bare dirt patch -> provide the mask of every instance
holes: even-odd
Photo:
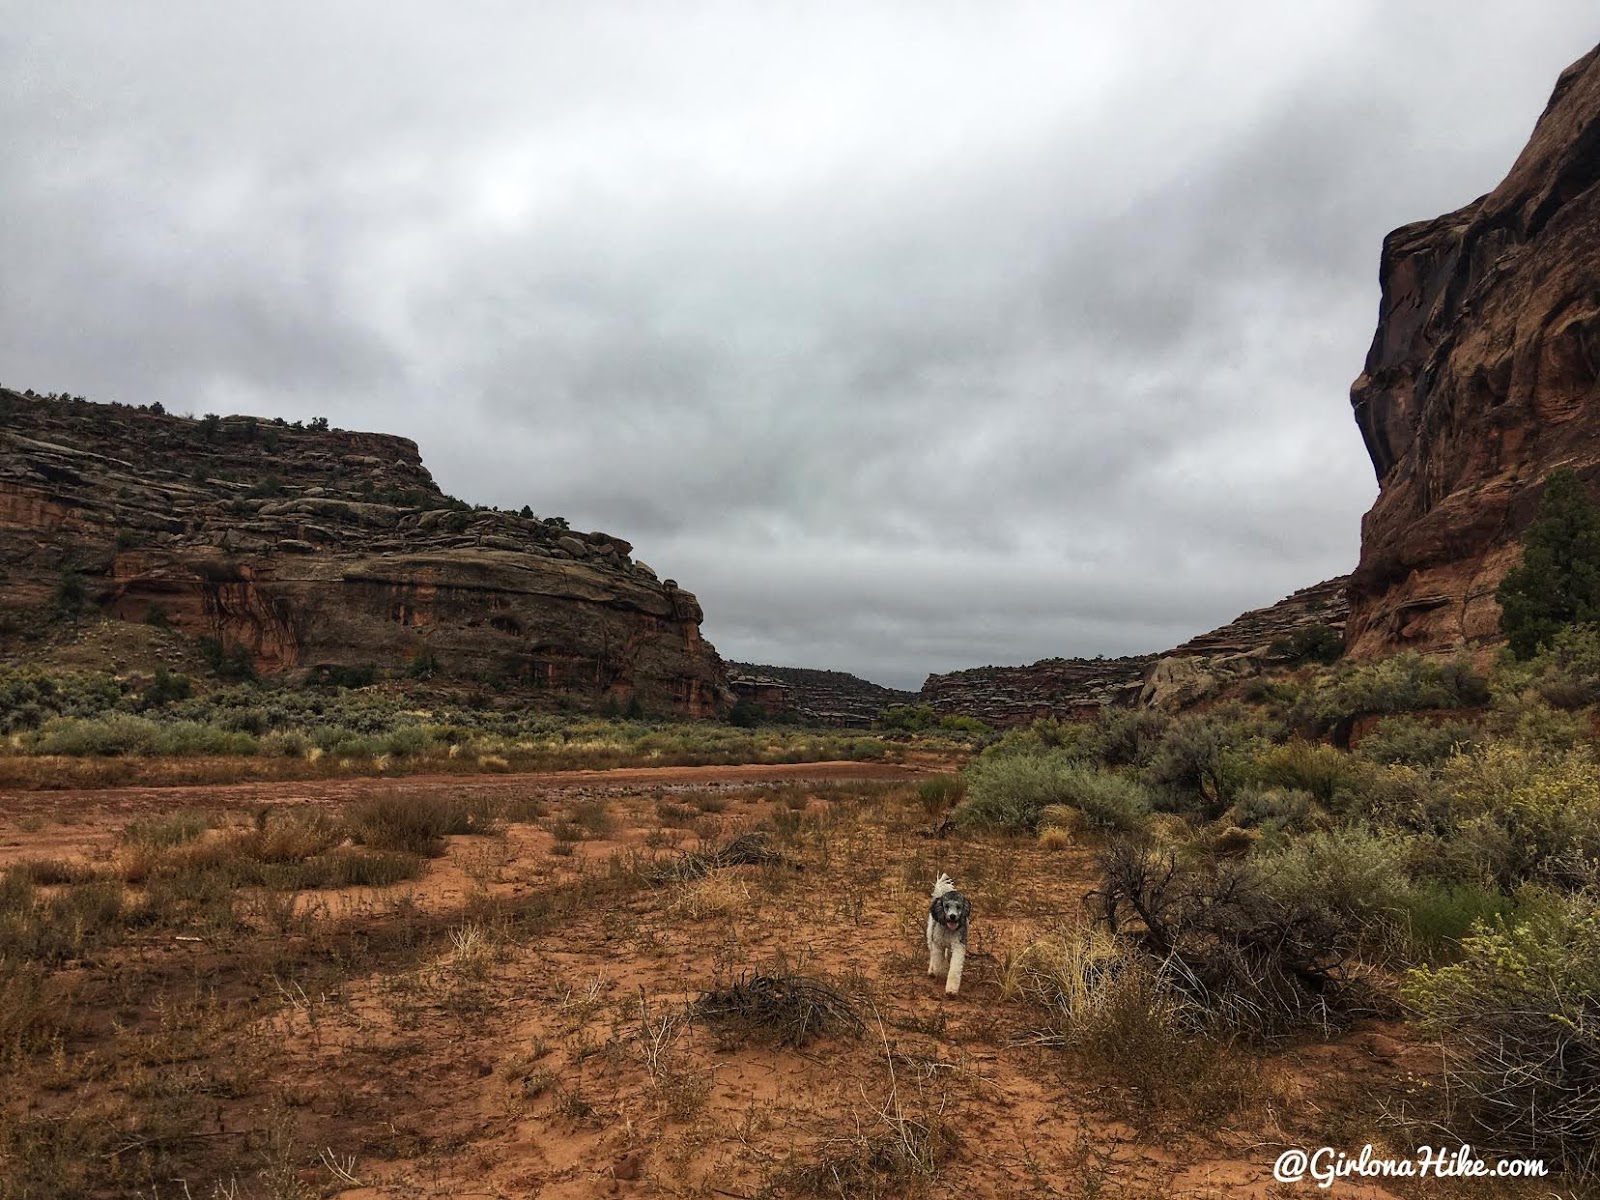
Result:
[[[77,914],[79,934],[5,977],[7,1068],[0,1146],[0,1196],[517,1197],[664,1196],[1282,1196],[1315,1193],[1272,1183],[1270,1162],[1284,1146],[1383,1140],[1378,1106],[1357,1097],[1403,1095],[1423,1068],[1400,1026],[1367,1023],[1329,1043],[1312,1040],[1222,1064],[1182,1096],[1147,1087],[1151,1064],[1122,1078],[1031,1036],[1040,1015],[1007,981],[1020,951],[1044,932],[1084,921],[1083,895],[1095,885],[1090,849],[992,837],[939,838],[903,767],[850,764],[758,768],[682,768],[553,777],[377,780],[27,797],[47,805],[5,817],[6,861],[77,863],[100,882],[40,884],[30,902]],[[427,804],[471,790],[486,832],[449,835],[418,877],[385,886],[278,887],[272,870],[365,851],[308,813],[341,814],[376,795]],[[803,1039],[763,1038],[746,1024],[707,1020],[706,994],[729,996],[754,977],[814,979],[840,1012]],[[975,901],[972,952],[959,998],[928,977],[922,931],[930,882],[948,870]],[[688,872],[671,867],[759,829],[775,856]],[[128,880],[126,826],[135,820],[151,850],[147,875]],[[251,849],[250,876],[218,847]],[[115,879],[120,901],[87,891]],[[1341,1196],[1389,1195],[1350,1183]]]

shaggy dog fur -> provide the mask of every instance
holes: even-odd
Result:
[[[970,903],[955,887],[953,880],[946,874],[941,874],[933,887],[927,927],[927,940],[929,948],[929,977],[936,977],[942,972],[946,973],[946,994],[954,997],[959,991],[967,948]]]

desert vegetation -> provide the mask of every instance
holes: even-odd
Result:
[[[0,785],[62,787],[147,782],[218,782],[376,774],[454,773],[459,774],[649,766],[892,760],[913,750],[956,753],[971,747],[982,735],[961,729],[887,735],[764,723],[731,724],[536,711],[489,696],[429,689],[417,680],[375,682],[369,675],[318,686],[290,686],[261,682],[200,681],[162,667],[151,674],[0,668]]]
[[[350,780],[323,800],[249,804],[153,790],[117,818],[37,799],[5,819],[0,924],[6,1083],[0,1196],[206,1196],[457,1195],[465,1191],[770,1196],[1271,1194],[1270,1162],[1284,1146],[1376,1147],[1400,1156],[1441,1139],[1545,1159],[1570,1191],[1594,1182],[1596,857],[1600,854],[1600,765],[1592,747],[1591,634],[1575,629],[1530,658],[1477,673],[1464,660],[1305,664],[1199,713],[1108,710],[1092,722],[1045,721],[980,739],[967,763],[945,757],[913,781],[627,784]],[[14,745],[16,759],[75,720],[205,729],[262,740],[289,730],[229,729],[181,699],[141,712],[112,681],[84,679]],[[940,869],[953,873],[978,907],[963,996],[951,1002],[924,976],[926,891]],[[1525,1185],[1477,1180],[1474,1195],[1540,1195]]]

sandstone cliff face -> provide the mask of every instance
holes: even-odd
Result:
[[[1222,686],[1284,661],[1271,650],[1273,644],[1315,624],[1342,630],[1346,617],[1347,577],[1340,577],[1300,590],[1273,605],[1245,613],[1228,624],[1198,636],[1165,653],[1109,659],[1051,659],[1020,667],[987,667],[927,677],[919,697],[941,713],[975,716],[997,726],[1021,725],[1043,717],[1089,716],[1105,705],[1177,707],[1213,696]]]
[[[1382,294],[1379,325],[1362,374],[1351,388],[1354,412],[1380,483],[1380,495],[1363,522],[1361,563],[1352,578],[1349,653],[1364,657],[1405,648],[1438,651],[1499,641],[1499,608],[1492,596],[1505,571],[1519,560],[1517,540],[1533,514],[1542,482],[1555,467],[1572,466],[1593,485],[1600,472],[1600,186],[1600,54],[1600,47],[1563,72],[1526,148],[1496,190],[1451,214],[1399,228],[1385,240],[1380,271]]]
[[[919,703],[918,693],[888,688],[844,672],[753,664],[729,661],[727,666],[732,675],[730,683],[736,696],[762,707],[769,715],[789,717],[808,723],[848,728],[869,728],[885,707]]]
[[[81,578],[89,604],[110,616],[141,622],[157,612],[181,632],[246,648],[259,670],[271,674],[335,665],[399,668],[426,654],[447,674],[593,699],[638,700],[648,709],[711,716],[729,700],[722,661],[700,636],[701,610],[694,596],[633,560],[629,543],[602,533],[574,534],[561,523],[467,508],[440,493],[410,440],[385,435],[297,429],[247,417],[202,422],[127,408],[4,393],[0,400],[0,616],[10,628],[25,628],[49,608],[64,578]]]

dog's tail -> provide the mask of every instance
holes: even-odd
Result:
[[[941,873],[934,885],[932,893],[932,897],[936,899],[952,891],[956,890],[955,883],[947,873]]]

